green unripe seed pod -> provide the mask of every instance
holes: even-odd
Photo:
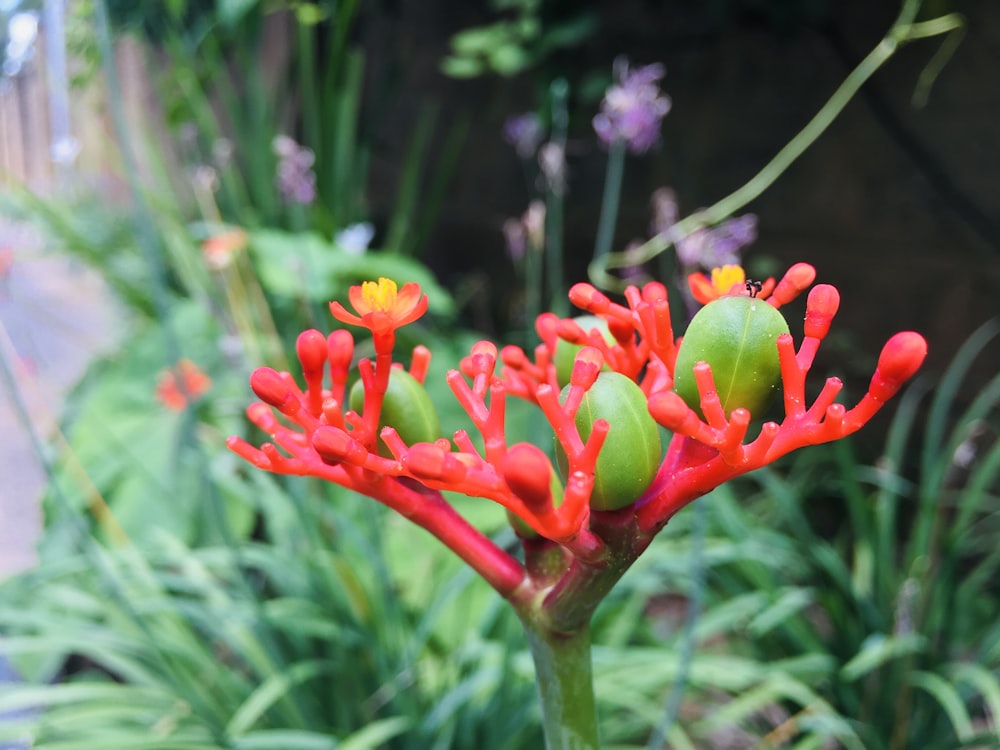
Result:
[[[595,482],[590,501],[593,510],[618,510],[634,503],[649,486],[657,474],[662,458],[659,430],[647,407],[647,399],[639,386],[625,375],[612,371],[602,372],[584,397],[575,418],[575,423],[582,439],[587,440],[597,419],[604,419],[609,423],[610,429],[598,458],[595,473]],[[557,459],[564,476],[569,468],[567,458],[561,447],[557,445]],[[563,402],[568,392],[568,387],[561,392]]]
[[[693,318],[682,340],[676,360],[674,389],[690,407],[700,414],[700,398],[693,372],[694,365],[701,361],[707,362],[711,367],[720,402],[727,415],[736,408],[745,408],[755,417],[761,416],[779,390],[780,369],[776,338],[783,333],[789,333],[788,324],[780,312],[767,302],[748,296],[724,296],[708,303]]]
[[[569,384],[573,369],[576,355],[584,345],[574,344],[560,338],[556,345],[553,360],[556,368],[557,382],[561,388]],[[600,331],[604,339],[610,346],[616,343],[606,320],[597,316],[586,315],[572,319],[587,333],[596,328]],[[606,364],[603,369],[610,370]]]
[[[429,396],[423,385],[402,368],[394,368],[391,372],[387,389],[383,402],[379,423],[379,430],[387,426],[393,427],[408,446],[420,442],[432,442],[441,437],[442,433],[439,417]],[[364,390],[362,381],[358,381],[351,387],[349,399],[350,408],[361,414],[364,406]],[[391,453],[380,437],[378,443],[378,453],[384,457],[391,457]]]

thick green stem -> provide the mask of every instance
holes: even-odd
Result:
[[[592,676],[589,624],[569,633],[555,632],[525,618],[524,627],[535,666],[542,712],[546,750],[598,750],[600,745]]]

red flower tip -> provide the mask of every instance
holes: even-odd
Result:
[[[540,341],[547,342],[554,340],[558,326],[561,320],[558,316],[550,312],[544,312],[537,317],[535,323],[535,329]]]
[[[467,473],[467,466],[455,455],[448,451],[440,445],[432,443],[415,443],[407,452],[404,460],[408,472],[415,478],[420,480],[437,481],[452,483],[462,482]]]
[[[278,429],[279,423],[269,405],[260,402],[256,402],[247,407],[246,413],[249,420],[265,432],[272,435]]]
[[[831,285],[821,284],[813,288],[808,295],[804,327],[804,332],[807,337],[822,339],[827,335],[833,318],[839,309],[840,297],[838,290]]]
[[[908,331],[895,334],[884,346],[880,355],[877,367],[869,388],[869,393],[878,400],[884,401],[893,396],[907,379],[911,378],[922,364],[927,354],[927,344],[923,336],[915,332]]]
[[[288,385],[277,371],[267,367],[256,368],[250,378],[251,388],[260,400],[286,414],[293,414],[298,411],[300,405]]]
[[[553,473],[550,461],[541,449],[529,443],[519,443],[510,447],[502,459],[499,468],[509,488],[533,511],[538,513],[552,506],[551,482]]]
[[[570,288],[568,296],[570,300],[575,306],[588,311],[594,314],[599,314],[610,309],[611,303],[610,299],[591,285],[587,283],[577,283]]]
[[[331,426],[318,427],[312,437],[312,446],[323,462],[329,465],[338,465],[345,462],[356,465],[362,465],[370,454],[363,445],[354,439],[345,431]]]
[[[675,391],[662,391],[651,396],[648,401],[648,410],[656,422],[667,429],[676,432],[682,432],[684,425],[692,420],[698,421],[697,415]]]
[[[296,350],[303,372],[307,377],[318,373],[321,374],[326,364],[328,353],[327,339],[317,330],[312,329],[301,332],[296,343]]]
[[[522,367],[529,363],[528,357],[521,348],[515,345],[506,345],[500,352],[501,361],[508,366],[517,369]]]
[[[333,332],[328,336],[327,343],[327,355],[332,368],[337,371],[346,371],[350,366],[353,357],[354,343],[353,338],[349,331],[342,329]]]
[[[773,292],[768,298],[768,302],[777,308],[792,301],[814,282],[816,275],[815,267],[807,263],[797,263],[790,268],[778,283]]]
[[[471,349],[470,355],[464,358],[461,363],[461,371],[469,377],[473,377],[480,374],[491,375],[494,371],[499,351],[493,343],[484,340],[475,343]]]
[[[665,301],[668,296],[666,287],[662,283],[655,281],[650,281],[643,287],[641,296],[644,302],[652,303],[663,300]]]
[[[570,380],[571,385],[589,389],[596,380],[604,364],[604,357],[600,350],[591,346],[584,346],[576,354]]]

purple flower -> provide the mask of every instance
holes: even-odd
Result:
[[[538,162],[546,189],[557,195],[564,195],[566,186],[566,162],[564,146],[551,140],[538,150]]]
[[[661,121],[671,108],[671,100],[661,92],[658,82],[665,74],[665,67],[658,63],[630,70],[626,61],[615,61],[616,84],[608,88],[602,101],[600,113],[593,118],[593,125],[600,140],[607,146],[619,141],[624,141],[629,151],[635,154],[643,154],[659,142]]]
[[[751,213],[728,219],[713,227],[704,227],[677,241],[676,250],[678,258],[683,266],[688,267],[698,266],[708,269],[729,265],[741,265],[741,249],[757,239],[757,217]]]
[[[532,112],[509,116],[504,123],[502,133],[504,140],[514,147],[519,157],[523,159],[531,158],[535,153],[545,137],[545,129],[539,117]]]
[[[286,201],[305,205],[313,202],[316,197],[316,177],[312,168],[316,156],[311,150],[302,146],[288,136],[278,135],[271,144],[278,159],[277,171],[275,180],[277,188]]]
[[[667,187],[663,187],[655,190],[651,197],[651,204],[653,217],[650,225],[651,234],[657,236],[665,233],[676,224],[679,218],[679,208],[675,191]]]
[[[524,258],[526,250],[540,251],[544,248],[545,238],[545,220],[546,210],[545,205],[542,201],[536,200],[531,202],[524,214],[519,218],[510,218],[505,221],[502,228],[505,239],[507,254],[513,261],[517,262]]]

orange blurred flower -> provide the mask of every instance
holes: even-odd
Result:
[[[182,411],[191,403],[207,392],[211,385],[211,378],[199,369],[191,360],[181,359],[173,369],[161,371],[156,389],[156,396],[166,408],[172,411]]]
[[[227,267],[231,264],[235,254],[245,249],[247,245],[247,234],[243,229],[235,227],[214,235],[204,240],[201,246],[202,253],[207,266],[213,270],[219,271]]]

